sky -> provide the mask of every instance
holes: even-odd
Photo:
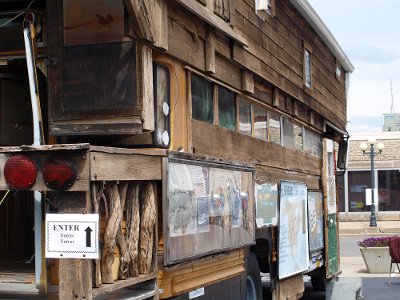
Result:
[[[370,0],[307,0],[311,5],[334,36],[350,60],[355,69],[350,75],[350,84],[348,96],[348,129],[349,133],[363,131],[381,131],[383,120],[382,114],[391,112],[392,97],[391,86],[393,93],[393,113],[400,113],[400,0],[386,0],[382,1]]]

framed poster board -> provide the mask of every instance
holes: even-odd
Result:
[[[308,270],[309,266],[308,228],[307,205],[307,187],[304,183],[285,181],[281,181],[279,187],[279,215],[278,238],[278,278],[282,279],[302,272]]]
[[[255,235],[255,215],[253,169],[231,165],[221,165],[199,161],[182,160],[175,158],[169,158],[167,164],[168,173],[164,203],[164,250],[165,260],[168,265],[213,253],[235,249],[254,243]]]

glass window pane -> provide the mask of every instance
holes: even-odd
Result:
[[[251,105],[247,101],[240,99],[239,106],[239,131],[242,133],[246,134],[251,135],[252,131],[251,116]]]
[[[281,129],[280,116],[270,112],[269,115],[269,141],[277,144],[281,145]]]
[[[283,145],[288,148],[293,149],[295,149],[294,136],[294,132],[293,121],[287,118],[283,118]]]
[[[268,138],[267,122],[268,120],[267,115],[267,111],[258,107],[254,106],[254,136],[260,139],[266,140],[267,142]]]
[[[370,187],[371,178],[370,175],[371,171],[348,171],[348,185],[349,207],[349,212],[369,211],[371,206],[366,206],[365,190]]]
[[[303,126],[302,126],[298,124],[294,123],[294,133],[295,145],[295,149],[298,150],[302,151],[303,149]]]
[[[219,125],[223,127],[227,128],[231,130],[236,130],[236,123],[235,96],[233,92],[219,85],[218,90],[218,105],[219,121]]]
[[[191,79],[192,104],[192,118],[198,120],[207,122],[213,125],[213,108],[212,87],[212,83],[199,76],[192,74]]]
[[[310,53],[306,48],[304,53],[305,59],[305,85],[310,88],[311,86],[311,55]]]
[[[378,170],[378,186],[379,208],[380,211],[393,211],[400,210],[400,172],[397,170]]]
[[[311,130],[307,128],[305,128],[304,133],[304,150],[307,154],[308,153],[317,157],[322,157],[322,140],[320,135]]]

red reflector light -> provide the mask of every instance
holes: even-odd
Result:
[[[74,184],[76,177],[76,169],[73,161],[68,160],[60,157],[51,157],[45,161],[42,171],[43,175],[43,179],[46,185],[52,189],[57,190],[64,190],[70,188]]]
[[[31,158],[25,155],[18,154],[10,157],[6,162],[4,168],[4,173],[5,179],[7,183],[12,189],[19,190],[24,190],[29,188],[35,183],[37,175],[37,168],[35,164]]]

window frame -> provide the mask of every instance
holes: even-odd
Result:
[[[304,40],[303,41],[303,89],[308,92],[312,92],[311,91],[313,87],[313,67],[312,60],[313,62],[312,55],[312,48],[308,42]],[[307,63],[309,66],[308,71],[307,68]],[[308,60],[307,57],[307,53],[308,55]],[[309,76],[309,81],[308,79]]]

